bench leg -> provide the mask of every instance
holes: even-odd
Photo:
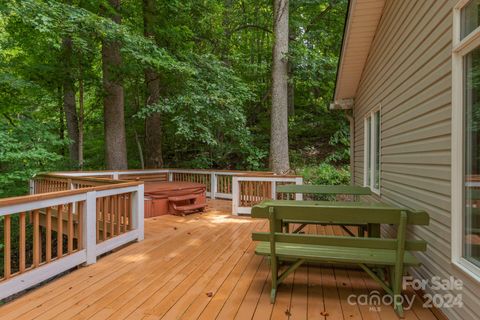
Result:
[[[368,236],[371,237],[376,238],[380,238],[381,236],[380,225],[378,224],[368,224],[367,231],[368,229]]]
[[[276,294],[278,283],[278,262],[276,258],[277,257],[271,257],[270,261],[271,271],[272,284],[271,295],[270,300],[272,304],[275,302]]]
[[[365,237],[366,231],[367,233],[367,228],[364,226],[358,226],[358,237]]]
[[[397,313],[399,317],[403,318],[403,308],[401,295],[402,293],[402,286],[403,268],[401,268],[395,267],[392,281],[391,286],[392,284],[393,293],[394,309],[396,313]]]
[[[270,299],[271,304],[274,304],[276,299],[276,293],[277,289],[276,288],[272,288],[271,290],[271,294]]]
[[[306,224],[301,224],[300,226],[295,229],[292,233],[300,233],[306,226]]]
[[[404,211],[402,211],[400,217],[400,221],[397,232],[397,244],[396,261],[394,271],[394,278],[392,283],[394,296],[394,308],[397,314],[401,317],[403,317],[403,310],[401,292],[402,294],[402,280],[404,272],[404,264],[405,242],[406,235],[407,217],[407,213]]]
[[[275,301],[277,289],[279,284],[283,282],[287,276],[293,272],[306,261],[302,259],[296,261],[295,263],[290,266],[279,276],[278,273],[278,260],[277,262],[273,262],[273,258],[271,262],[272,278],[271,300],[272,305]]]

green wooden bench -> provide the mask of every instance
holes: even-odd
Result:
[[[422,240],[406,240],[406,230],[408,225],[429,225],[429,215],[423,211],[410,211],[400,208],[379,208],[375,210],[359,207],[344,208],[340,207],[300,207],[296,209],[291,206],[268,206],[268,204],[260,204],[252,208],[252,217],[264,217],[267,210],[270,228],[270,232],[256,232],[252,234],[252,239],[259,242],[256,247],[256,254],[270,256],[270,262],[272,279],[271,302],[274,303],[278,286],[291,273],[305,262],[315,262],[349,264],[354,264],[358,265],[380,284],[385,291],[393,297],[395,311],[402,317],[403,309],[398,298],[402,290],[402,277],[404,273],[405,267],[416,266],[420,264],[413,252],[426,250],[426,242]],[[282,220],[301,220],[313,223],[318,220],[320,215],[324,221],[334,221],[347,224],[362,223],[389,224],[398,226],[397,237],[393,239],[381,238],[355,238],[347,236],[334,236],[303,234],[295,234],[284,232],[279,226]],[[280,275],[278,265],[283,261],[293,262]],[[385,274],[389,275],[387,280]]]
[[[323,195],[344,195],[353,196],[353,201],[359,201],[360,196],[372,195],[370,188],[357,186],[345,185],[300,185],[290,184],[288,185],[281,185],[277,187],[276,192],[279,193],[286,193],[288,194],[295,193]],[[295,221],[300,224],[297,228],[293,230],[293,233],[299,233],[306,227],[307,223],[300,221]],[[358,228],[358,235],[363,236],[368,227],[364,224],[354,226]],[[288,232],[290,224],[294,221],[284,220],[283,225]],[[340,225],[349,235],[356,236],[344,225]]]

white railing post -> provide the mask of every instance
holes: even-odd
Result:
[[[30,179],[29,182],[29,194],[31,195],[35,194],[35,181],[32,179]]]
[[[137,237],[137,241],[142,241],[144,238],[144,185],[138,185],[137,191],[132,193],[132,199],[131,203],[132,207],[131,209],[132,217],[132,225],[135,230],[137,230],[138,235]]]
[[[299,177],[295,178],[295,184],[298,185],[303,185],[303,177]],[[299,200],[299,201],[303,200],[303,194],[301,193],[296,193],[295,196],[295,200]]]
[[[96,256],[97,258],[96,249],[96,191],[92,191],[88,193],[87,191],[85,204],[83,208],[83,231],[84,247],[86,251],[86,264],[88,265],[96,263]]]
[[[113,172],[112,176],[113,180],[119,180],[119,173],[117,172]]]
[[[277,196],[276,198],[276,182],[275,180],[271,180],[272,186],[272,190],[271,188],[272,195],[271,195],[273,200],[276,200]],[[269,180],[268,178],[267,181]]]
[[[234,176],[232,178],[232,214],[237,215],[238,215],[238,210],[240,203],[239,204],[240,199],[239,188],[239,182],[238,177]]]
[[[171,182],[173,181],[173,172],[169,171],[168,174],[168,181]]]
[[[217,191],[217,176],[215,172],[212,172],[211,174],[211,178],[210,197],[211,199],[215,199]]]

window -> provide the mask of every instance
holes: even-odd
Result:
[[[369,187],[374,192],[378,194],[380,193],[380,140],[381,126],[380,109],[378,108],[366,115],[365,122],[365,142],[364,165],[364,185]]]
[[[463,254],[466,259],[480,267],[480,251],[478,246],[480,242],[480,150],[479,146],[480,138],[480,48],[476,48],[464,57],[464,64],[465,68],[464,73],[464,125],[464,173],[463,171],[464,182],[464,250]]]
[[[467,36],[479,26],[479,15],[480,9],[479,11],[480,0],[471,0],[473,1],[468,1],[466,5],[461,9],[461,23],[460,38],[463,39]]]
[[[452,58],[452,260],[454,264],[480,282],[480,27],[480,0],[473,0],[469,1],[461,0],[454,9],[453,47]]]

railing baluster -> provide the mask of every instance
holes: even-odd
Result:
[[[128,201],[128,194],[125,194],[123,197],[123,209],[122,214],[123,218],[122,225],[123,231],[124,233],[127,232],[127,219]]]
[[[5,217],[4,215],[4,278],[6,279],[10,278],[11,274],[11,217],[10,215],[6,215]]]
[[[102,198],[103,202],[103,239],[104,241],[107,240],[107,216],[109,209],[108,205],[108,201],[107,197],[104,197]]]
[[[22,273],[25,271],[25,267],[26,259],[25,257],[26,253],[26,216],[25,212],[21,212],[19,216],[19,272]]]
[[[116,219],[116,234],[119,235],[120,235],[120,219],[122,207],[121,204],[121,195],[117,195],[115,199],[116,205],[116,209],[115,213]]]
[[[61,204],[57,208],[57,259],[62,257],[63,255],[63,216],[62,211],[63,209]]]
[[[40,230],[39,215],[39,211],[38,209],[33,211],[33,262],[33,266],[37,268],[40,264],[41,256],[41,245]]]
[[[126,226],[127,224],[127,230],[131,230],[132,216],[132,212],[131,208],[132,204],[132,194],[130,193],[128,194],[127,209],[127,221]]]
[[[51,239],[51,232],[52,228],[51,219],[51,207],[47,207],[46,210],[46,261],[47,263],[51,261],[52,248]]]
[[[101,211],[103,210],[101,205],[104,203],[100,200],[102,199],[97,198],[96,201],[96,242],[98,243],[100,240],[100,227]]]
[[[71,254],[73,251],[73,232],[74,234],[73,227],[73,220],[72,203],[69,203],[68,206],[68,215],[67,220],[68,218],[67,235],[68,239],[67,240],[67,246],[68,254]]]
[[[115,202],[116,196],[114,196],[116,195],[108,197],[110,198],[111,207],[110,214],[110,233],[111,237],[114,237],[115,235],[114,220],[116,209],[116,200]]]
[[[84,203],[85,202],[81,201],[77,203],[77,250],[79,250],[83,249],[83,217]]]

